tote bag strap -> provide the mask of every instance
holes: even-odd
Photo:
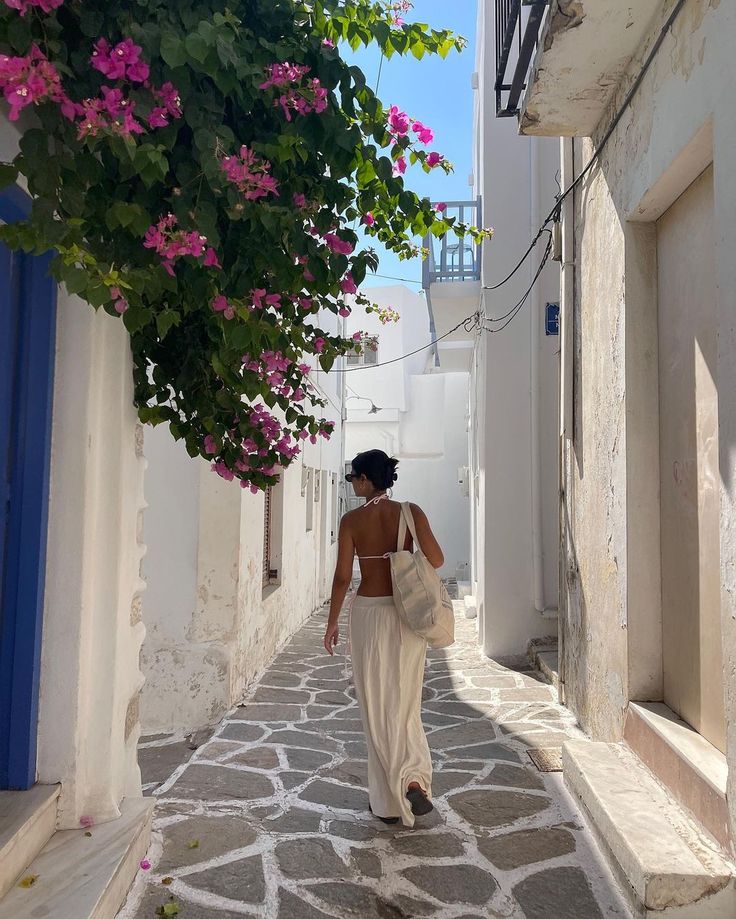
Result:
[[[421,549],[418,539],[411,509],[409,502],[403,502],[401,505],[401,514],[400,533],[403,526],[404,535],[406,530],[406,526],[407,524],[414,543],[414,551]],[[403,542],[402,540],[401,546],[403,546]]]
[[[403,503],[401,506],[402,511],[400,514],[397,543],[397,547],[396,551],[399,552],[403,550],[406,536],[407,524],[403,512]]]

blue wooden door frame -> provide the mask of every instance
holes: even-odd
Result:
[[[25,789],[35,783],[40,659],[44,598],[56,317],[56,284],[48,272],[51,255],[34,257],[0,248],[0,400],[0,445],[2,465],[3,532],[0,541],[0,788]],[[14,187],[0,192],[0,219],[7,224],[25,218],[30,212],[30,199],[21,189]]]

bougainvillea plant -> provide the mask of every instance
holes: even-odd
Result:
[[[341,320],[350,310],[343,297],[353,295],[378,258],[372,249],[357,251],[357,224],[404,259],[418,254],[415,240],[428,233],[482,236],[482,231],[456,224],[406,188],[402,174],[414,163],[426,170],[452,168],[431,145],[433,131],[394,106],[384,107],[366,83],[363,73],[340,57],[341,42],[354,48],[376,42],[384,54],[446,54],[463,46],[462,38],[403,20],[411,3],[364,0],[90,0],[0,0],[0,89],[21,132],[19,156],[0,167],[0,184],[8,185],[23,175],[34,204],[26,222],[0,228],[0,240],[29,252],[56,251],[54,271],[70,292],[122,319],[131,339],[136,406],[142,422],[167,424],[191,455],[208,457],[217,473],[255,491],[275,482],[275,475],[299,453],[301,441],[331,434],[334,424],[318,416],[324,404],[308,380],[313,360],[326,371],[356,343],[340,334]]]

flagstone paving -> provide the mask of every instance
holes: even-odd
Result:
[[[423,712],[435,769],[433,792],[435,810],[411,830],[378,822],[367,811],[365,747],[354,693],[342,657],[328,658],[321,649],[325,612],[313,616],[277,656],[249,695],[196,750],[174,737],[145,738],[141,751],[144,781],[157,800],[149,872],[142,872],[117,919],[153,919],[165,905],[180,919],[233,919],[247,915],[274,919],[404,919],[424,916],[439,919],[599,919],[630,916],[618,890],[558,773],[540,774],[526,755],[530,747],[558,747],[566,737],[580,736],[568,711],[556,704],[556,692],[520,661],[511,667],[485,659],[478,650],[474,622],[458,618],[458,642],[449,650],[428,653]]]

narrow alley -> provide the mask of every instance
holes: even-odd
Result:
[[[149,871],[141,871],[117,919],[150,919],[157,915],[176,915],[183,919],[233,919],[240,915],[284,919],[342,919],[347,916],[476,919],[486,917],[579,919],[630,915],[558,772],[543,774],[529,761],[528,749],[558,749],[565,739],[579,735],[570,712],[555,703],[556,691],[521,662],[515,670],[485,659],[477,648],[476,622],[458,616],[458,641],[451,650],[429,652],[425,686],[424,718],[434,759],[434,813],[418,820],[413,830],[383,825],[368,813],[365,752],[360,720],[343,657],[328,659],[321,647],[325,612],[315,613],[277,656],[247,697],[192,754],[180,738],[145,737],[141,751],[143,780],[157,800]]]

